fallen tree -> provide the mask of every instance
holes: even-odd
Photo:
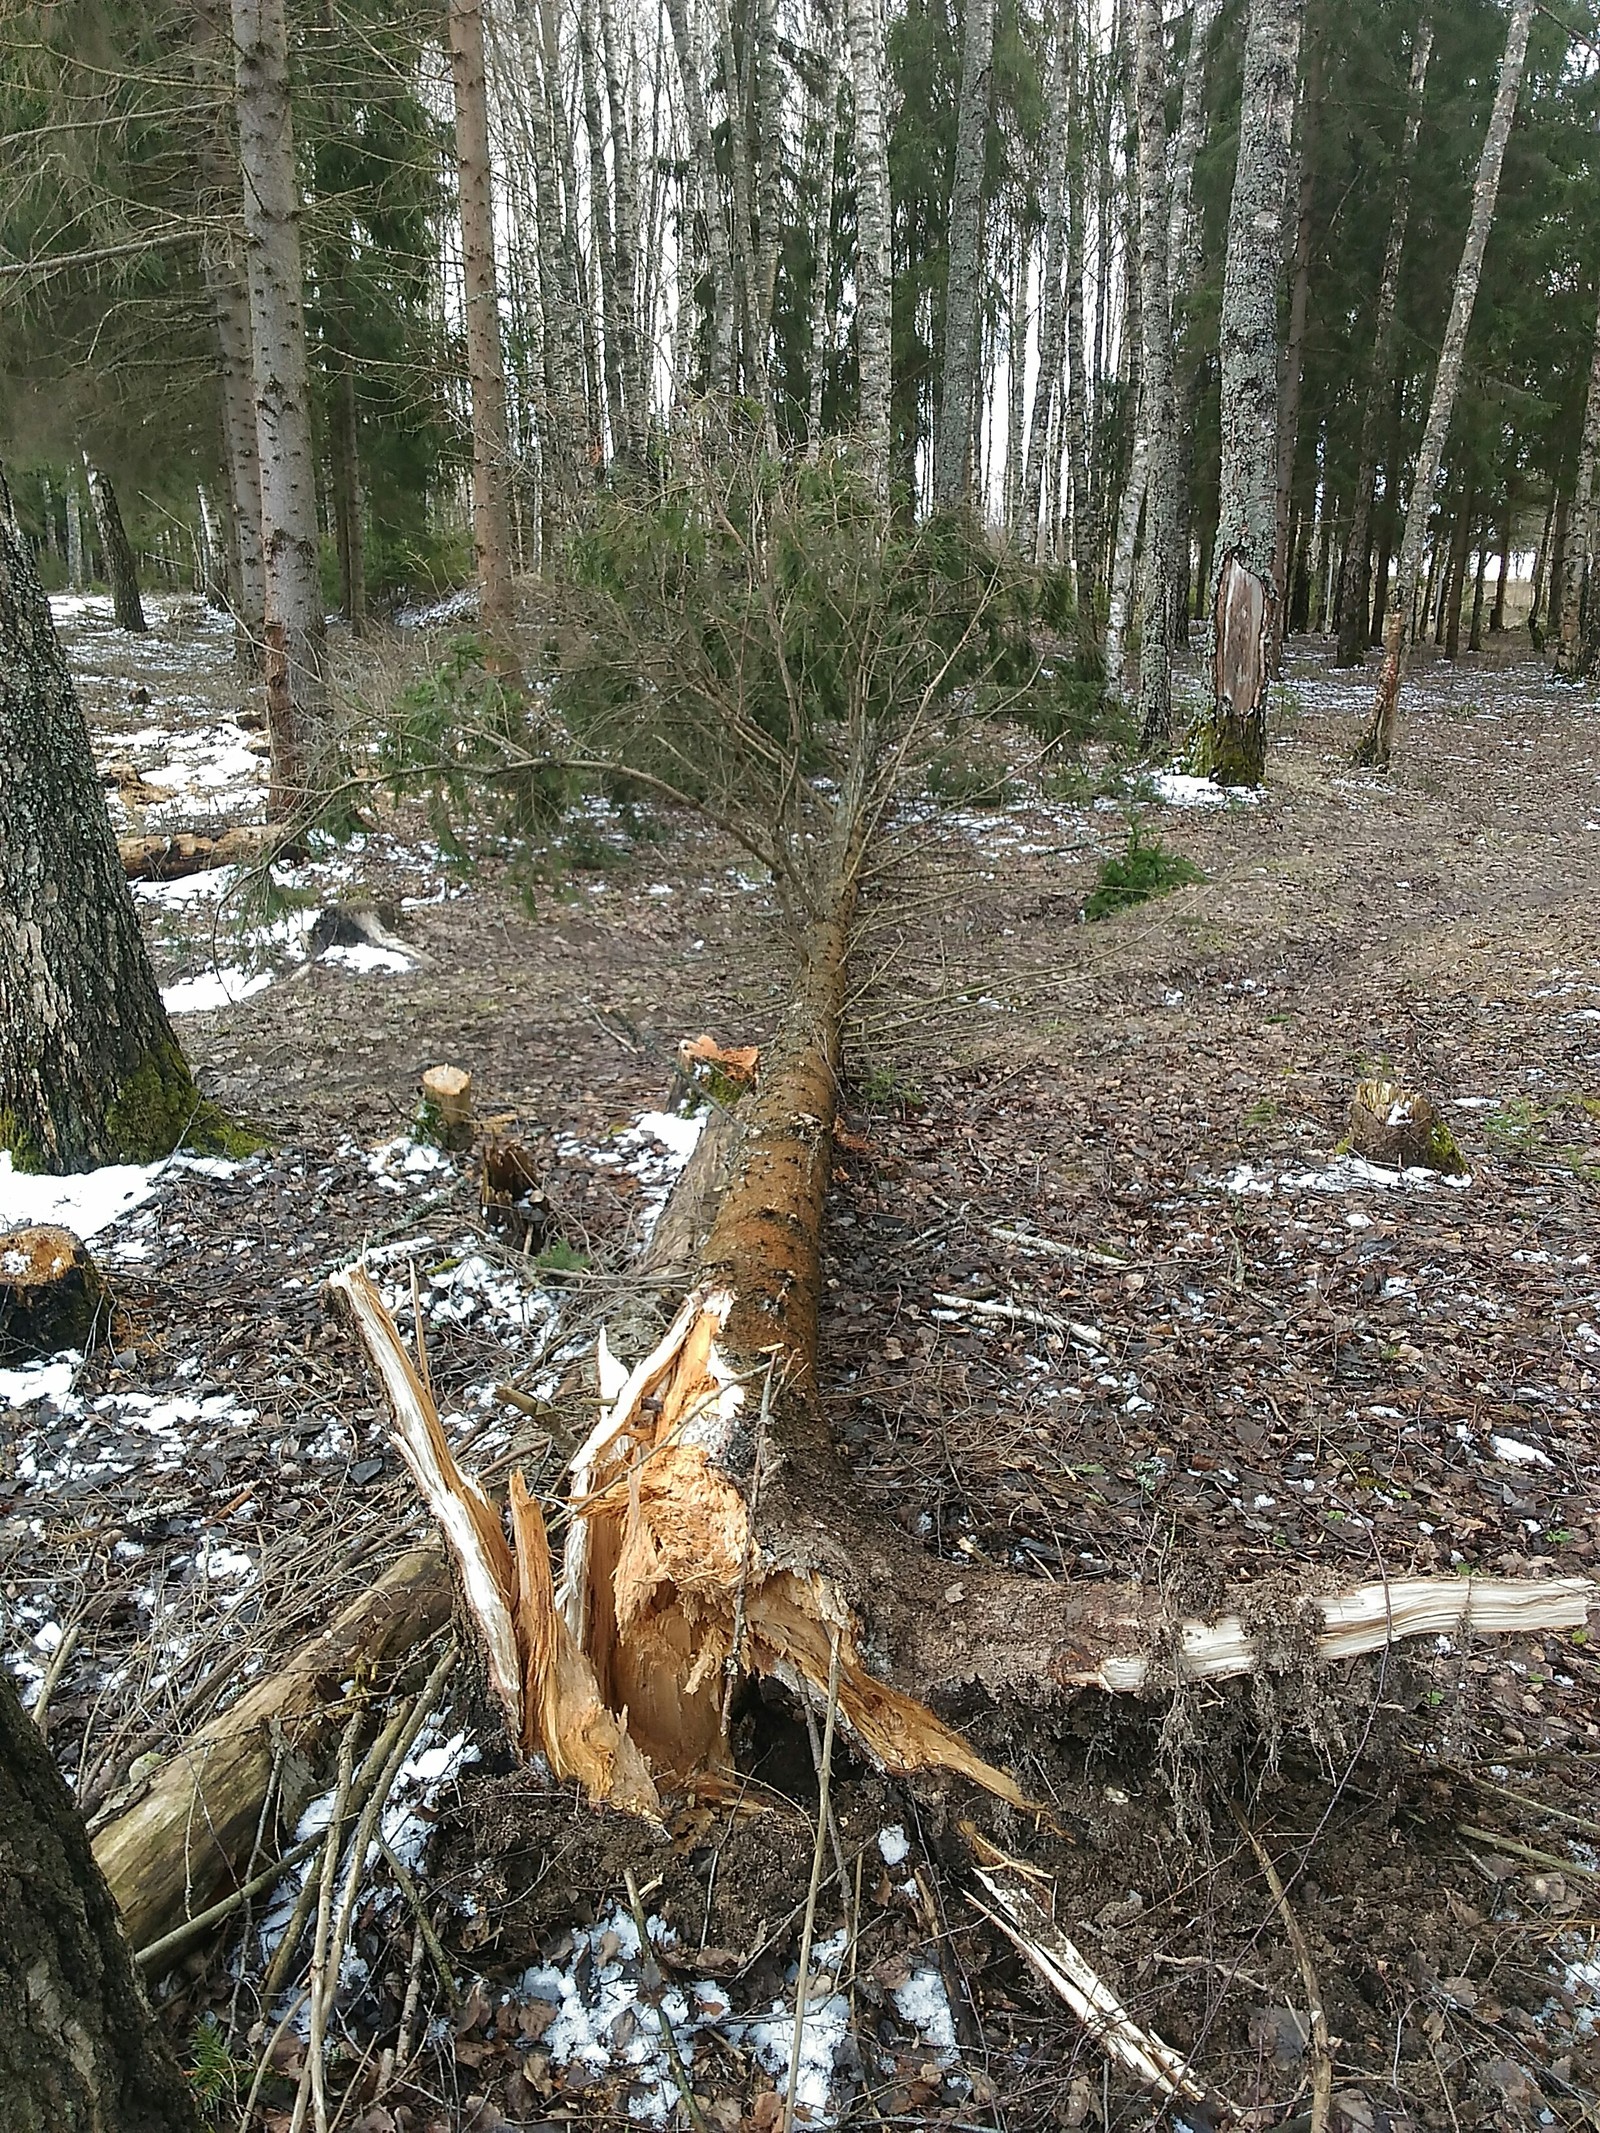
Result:
[[[118,857],[128,880],[167,881],[235,865],[250,865],[290,844],[293,834],[285,825],[238,825],[220,833],[179,832],[128,836],[118,839]]]

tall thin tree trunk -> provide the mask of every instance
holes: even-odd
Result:
[[[1431,14],[1425,6],[1413,43],[1406,113],[1397,167],[1395,195],[1372,323],[1372,352],[1363,417],[1351,526],[1340,577],[1335,625],[1338,635],[1335,663],[1344,667],[1362,664],[1369,635],[1369,565],[1372,505],[1385,393],[1389,386],[1401,263],[1409,217],[1412,171],[1433,38]]]
[[[700,201],[706,228],[712,298],[712,332],[709,381],[712,392],[730,394],[734,386],[734,271],[727,224],[723,210],[716,152],[703,90],[703,71],[691,29],[687,0],[666,0],[682,88],[684,116],[699,179]]]
[[[81,594],[85,586],[85,570],[81,510],[76,481],[69,475],[66,490],[67,561],[69,587],[75,593]]]
[[[1513,0],[1494,103],[1476,177],[1469,228],[1458,271],[1408,508],[1396,589],[1385,622],[1384,654],[1370,727],[1358,753],[1362,761],[1383,767],[1391,761],[1396,731],[1399,698],[1409,654],[1411,605],[1436,477],[1447,436],[1486,245],[1493,218],[1504,152],[1515,113],[1534,0]]]
[[[1167,193],[1165,108],[1167,81],[1162,0],[1137,0],[1136,18],[1140,292],[1142,350],[1141,420],[1145,443],[1145,531],[1138,702],[1142,746],[1147,754],[1164,751],[1171,737],[1171,653],[1175,567],[1177,448],[1173,350],[1167,267],[1170,204]]]
[[[1043,548],[1039,516],[1047,445],[1050,434],[1056,384],[1061,371],[1064,324],[1063,262],[1068,214],[1068,111],[1072,74],[1072,0],[1056,0],[1046,19],[1053,42],[1048,87],[1045,147],[1044,253],[1039,308],[1038,362],[1018,517],[1019,540],[1025,553],[1037,560]]]
[[[471,405],[473,532],[483,630],[504,657],[513,620],[510,587],[510,542],[504,492],[509,452],[495,254],[483,28],[482,0],[449,0],[448,24],[452,71],[462,240],[467,362]]]
[[[1221,314],[1221,458],[1211,706],[1197,723],[1192,742],[1196,768],[1221,784],[1259,785],[1264,771],[1269,650],[1283,589],[1275,577],[1279,359],[1277,289],[1304,0],[1252,0],[1245,43],[1240,133],[1231,207]]]
[[[1469,652],[1478,653],[1482,648],[1482,627],[1488,555],[1488,529],[1486,525],[1479,529],[1475,578],[1468,646]]]
[[[809,324],[810,356],[808,388],[806,457],[813,462],[819,457],[829,344],[834,189],[841,128],[840,76],[837,51],[829,28],[823,56],[823,74],[819,104],[820,133],[816,212],[813,221],[812,266]]]
[[[1081,652],[1091,660],[1097,657],[1099,597],[1097,495],[1090,475],[1084,304],[1086,265],[1086,162],[1091,108],[1088,103],[1089,59],[1085,19],[1077,0],[1072,0],[1067,123],[1067,197],[1064,396],[1065,424],[1057,422],[1052,477],[1059,491],[1063,443],[1070,522],[1076,635]]]
[[[136,561],[124,527],[114,489],[104,472],[91,463],[85,452],[84,463],[89,497],[113,601],[114,618],[118,627],[133,633],[144,633],[148,626],[143,612]]]
[[[892,254],[886,119],[884,37],[881,0],[845,0],[855,116],[854,154],[857,202],[856,313],[860,421],[869,476],[880,495],[887,498],[890,464]]]
[[[341,610],[354,635],[364,635],[366,623],[365,554],[358,416],[353,366],[349,354],[341,354],[329,410],[333,509],[340,576]]]
[[[241,664],[256,668],[260,661],[264,627],[265,581],[261,519],[261,486],[251,344],[250,305],[238,228],[240,209],[239,156],[234,117],[234,85],[226,0],[195,0],[194,73],[202,97],[216,100],[217,110],[200,118],[196,140],[199,204],[205,231],[201,246],[201,265],[209,299],[218,360],[218,382],[235,603],[235,653]]]
[[[1546,571],[1546,628],[1554,627],[1558,623],[1565,594],[1565,581],[1568,562],[1568,536],[1571,502],[1571,492],[1562,487],[1557,491]]]
[[[724,92],[731,200],[732,242],[737,318],[742,359],[742,390],[761,409],[764,425],[768,415],[766,349],[758,333],[756,285],[758,277],[754,231],[750,149],[740,71],[734,44],[729,0],[709,0],[714,10]]]
[[[1193,275],[1192,211],[1193,169],[1205,127],[1205,92],[1209,43],[1222,0],[1195,0],[1184,70],[1178,134],[1174,152],[1168,242],[1169,284],[1177,375],[1177,519],[1175,535],[1179,589],[1174,634],[1181,645],[1189,642],[1193,443],[1200,363],[1191,355],[1185,356],[1182,345],[1187,298]]]
[[[1444,645],[1446,659],[1453,660],[1458,656],[1461,618],[1467,565],[1475,523],[1476,493],[1468,490],[1464,495],[1456,537],[1453,548],[1446,600],[1446,619]]]
[[[990,87],[996,0],[966,0],[961,82],[949,220],[944,328],[944,356],[938,427],[934,452],[934,507],[951,507],[967,498],[970,488],[970,442],[974,417],[974,392],[979,373],[978,339],[981,256],[982,194],[990,111]]]
[[[1582,622],[1593,535],[1595,465],[1600,443],[1600,315],[1597,319],[1578,456],[1567,526],[1567,551],[1571,561],[1564,575],[1554,662],[1555,674],[1572,682],[1582,678],[1585,663]]]
[[[1315,195],[1315,149],[1322,92],[1323,48],[1320,34],[1311,40],[1302,99],[1297,153],[1299,169],[1289,311],[1285,342],[1277,440],[1277,503],[1275,529],[1276,573],[1286,595],[1279,605],[1270,655],[1274,673],[1281,667],[1283,629],[1291,610],[1292,578],[1289,569],[1288,537],[1299,431],[1312,247],[1312,212]]]
[[[639,317],[640,208],[633,145],[615,12],[615,0],[597,0],[611,136],[614,179],[614,258],[620,363],[622,369],[626,447],[632,460],[643,461],[651,414],[646,350],[650,342]]]
[[[328,708],[325,675],[325,622],[320,582],[316,476],[304,317],[299,198],[290,105],[285,0],[231,0],[261,494],[267,723],[272,753],[268,819],[291,821],[320,781]]]
[[[1015,544],[1020,534],[1020,510],[1023,479],[1023,443],[1025,404],[1025,378],[1030,321],[1029,288],[1030,247],[1018,217],[1012,230],[1008,319],[1007,394],[1007,449],[1004,488],[1004,522],[1009,537]]]
[[[601,74],[598,45],[595,0],[583,0],[577,11],[579,68],[588,159],[591,247],[598,274],[603,341],[603,375],[612,454],[627,450],[628,416],[624,394],[622,300],[616,255],[614,211],[610,173],[606,159],[600,88]]]
[[[1512,485],[1508,484],[1501,523],[1498,568],[1495,593],[1489,624],[1491,636],[1502,633],[1505,626],[1505,614],[1513,533],[1514,493]]]

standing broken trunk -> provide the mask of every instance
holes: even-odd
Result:
[[[0,2118],[11,2133],[198,2133],[200,2123],[192,2093],[161,2036],[124,1941],[115,1903],[94,1858],[81,1815],[38,1730],[23,1710],[8,1670],[0,1667]]]
[[[1448,432],[1484,256],[1495,207],[1504,152],[1515,114],[1534,0],[1513,0],[1495,98],[1475,180],[1469,229],[1457,273],[1430,406],[1412,483],[1399,562],[1384,628],[1384,650],[1370,726],[1356,754],[1359,763],[1387,768],[1392,756],[1397,724],[1398,704],[1412,643],[1413,609],[1435,484]]]
[[[317,786],[326,743],[325,621],[321,589],[316,480],[304,314],[299,199],[291,118],[285,0],[231,0],[261,498],[267,731],[272,751],[268,819],[293,821]]]
[[[114,616],[117,626],[128,632],[141,633],[147,631],[134,556],[124,527],[114,489],[102,470],[93,465],[85,452],[84,463],[91,508],[112,595]]]
[[[510,545],[505,489],[509,455],[505,388],[493,235],[492,193],[481,0],[450,0],[448,22],[454,93],[465,299],[466,342],[471,406],[473,533],[482,625],[486,638],[505,655],[512,621],[509,564]]]
[[[214,1138],[217,1115],[198,1095],[169,1025],[145,949],[91,752],[88,732],[28,546],[0,509],[0,1144],[19,1170],[62,1172],[164,1155],[198,1127]]]
[[[1279,424],[1278,277],[1304,0],[1252,0],[1245,46],[1241,122],[1230,219],[1221,313],[1221,465],[1213,617],[1212,703],[1196,722],[1191,742],[1195,770],[1223,785],[1259,786],[1264,770],[1270,650],[1283,589],[1276,576],[1277,453]]]

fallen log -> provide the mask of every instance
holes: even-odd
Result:
[[[414,1647],[449,1619],[450,1585],[437,1548],[414,1548],[300,1647],[284,1667],[257,1683],[160,1765],[139,1797],[94,1831],[94,1854],[121,1909],[129,1945],[142,1948],[209,1904],[220,1889],[241,1877],[257,1835],[262,1808],[275,1767],[284,1790],[280,1812],[292,1823],[314,1784],[314,1758],[328,1736],[347,1719],[351,1706],[345,1684],[401,1667]]]
[[[663,1341],[629,1372],[600,1349],[601,1418],[571,1463],[568,1525],[559,1595],[539,1562],[542,1527],[525,1491],[513,1494],[514,1549],[495,1520],[435,1463],[423,1488],[453,1543],[466,1530],[485,1555],[465,1584],[496,1596],[482,1618],[513,1737],[583,1779],[594,1798],[656,1810],[639,1780],[636,1750],[658,1793],[728,1769],[731,1690],[740,1675],[772,1675],[822,1704],[837,1641],[839,1713],[862,1746],[887,1770],[952,1769],[1016,1803],[1018,1788],[935,1715],[934,1705],[969,1685],[1034,1704],[1086,1686],[1122,1693],[1335,1660],[1418,1635],[1576,1629],[1600,1613],[1600,1588],[1586,1580],[1415,1579],[1305,1595],[1258,1622],[1245,1592],[1232,1611],[1210,1622],[1177,1618],[1160,1592],[1138,1584],[1049,1582],[935,1559],[885,1519],[864,1512],[828,1429],[816,1384],[820,1241],[835,1116],[851,884],[843,875],[828,916],[814,925],[786,1021],[738,1111],[727,1182],[699,1258],[696,1286]],[[437,1421],[370,1281],[336,1276],[391,1398],[398,1436],[420,1478]]]
[[[126,877],[131,880],[167,881],[235,865],[249,865],[290,843],[291,832],[282,825],[240,825],[214,835],[189,832],[128,836],[118,840],[119,857]]]

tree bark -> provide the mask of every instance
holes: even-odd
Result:
[[[339,568],[341,610],[354,635],[364,635],[366,622],[365,559],[358,416],[353,365],[348,352],[339,351],[329,413],[332,468],[332,498]]]
[[[1580,442],[1567,525],[1567,551],[1572,561],[1564,573],[1553,671],[1563,680],[1581,680],[1585,665],[1582,621],[1593,537],[1595,465],[1600,443],[1600,316],[1597,317]]]
[[[84,463],[89,497],[113,602],[113,614],[118,627],[133,634],[147,631],[134,555],[124,527],[114,489],[105,473],[90,462],[85,452]]]
[[[1283,590],[1275,574],[1279,356],[1277,289],[1304,0],[1251,0],[1245,47],[1240,133],[1231,208],[1221,313],[1221,459],[1211,707],[1198,719],[1191,743],[1195,768],[1221,785],[1259,785],[1264,771],[1270,646]]]
[[[473,533],[482,628],[502,661],[508,658],[513,617],[510,583],[510,540],[505,494],[509,449],[493,230],[492,184],[487,111],[482,0],[449,0],[448,20],[454,102],[463,261],[467,362],[471,405]]]
[[[1468,647],[1470,652],[1479,652],[1482,648],[1482,625],[1488,554],[1488,528],[1485,524],[1478,529],[1477,559]]]
[[[983,183],[990,112],[990,88],[996,0],[966,0],[961,83],[950,208],[944,319],[944,355],[938,431],[935,442],[933,492],[935,508],[949,508],[969,499],[971,488],[971,440],[979,365],[978,345]]]
[[[813,463],[819,458],[829,338],[834,190],[840,134],[840,73],[831,30],[823,54],[823,77],[819,103],[820,140],[816,206],[813,221],[812,264],[809,316],[809,355],[806,456]]]
[[[579,69],[588,155],[588,186],[592,253],[599,277],[605,395],[612,455],[627,452],[628,415],[624,397],[622,301],[616,257],[614,208],[601,114],[600,71],[595,0],[583,0],[577,11]]]
[[[685,121],[698,174],[701,208],[706,227],[712,298],[712,328],[709,383],[712,393],[731,394],[734,388],[734,274],[727,222],[724,215],[716,152],[703,90],[703,72],[691,32],[687,0],[666,0],[682,89]]]
[[[1312,212],[1315,196],[1315,149],[1322,94],[1323,48],[1320,34],[1312,39],[1302,97],[1297,157],[1299,169],[1290,298],[1279,407],[1277,446],[1277,500],[1275,530],[1276,576],[1285,593],[1276,611],[1276,628],[1271,653],[1273,672],[1280,671],[1285,623],[1293,629],[1293,577],[1289,567],[1289,531],[1299,433],[1312,246]]]
[[[214,1133],[216,1114],[198,1095],[168,1023],[113,837],[83,715],[28,548],[5,510],[0,510],[0,1142],[20,1170],[69,1172],[117,1161],[147,1161],[168,1152],[197,1127]]]
[[[1485,250],[1493,218],[1505,146],[1515,114],[1534,0],[1513,0],[1494,102],[1475,181],[1469,229],[1457,273],[1428,416],[1412,484],[1396,585],[1385,621],[1384,652],[1370,727],[1357,753],[1359,761],[1381,768],[1390,764],[1396,735],[1399,698],[1411,646],[1411,611],[1436,478],[1448,432]]]
[[[195,2099],[159,2031],[129,1955],[110,1890],[95,1860],[81,1815],[37,1728],[23,1711],[9,1671],[0,1666],[0,2119],[14,2133],[200,2133]]]
[[[641,332],[639,313],[639,200],[619,38],[615,16],[615,0],[598,0],[598,8],[612,146],[617,329],[620,334],[626,449],[636,465],[643,462],[649,429],[650,399],[646,350],[649,336]]]
[[[265,585],[261,522],[261,485],[253,377],[249,299],[240,242],[239,152],[234,119],[234,73],[229,42],[226,0],[195,0],[194,74],[201,96],[219,99],[220,109],[201,118],[196,145],[199,206],[205,232],[201,245],[201,265],[210,304],[218,364],[218,382],[235,610],[235,652],[242,665],[258,666],[263,642]]]
[[[80,504],[75,481],[69,476],[66,492],[67,558],[69,588],[72,592],[82,594],[85,586],[84,552]]]
[[[1171,673],[1177,509],[1177,447],[1172,322],[1169,298],[1167,246],[1170,210],[1167,191],[1165,107],[1167,79],[1162,0],[1137,0],[1136,32],[1141,350],[1141,422],[1144,434],[1145,519],[1138,704],[1142,748],[1147,755],[1164,751],[1172,735]]]
[[[1372,353],[1362,425],[1352,521],[1340,577],[1335,627],[1337,631],[1336,666],[1361,665],[1370,633],[1368,596],[1372,506],[1384,396],[1389,386],[1400,270],[1409,218],[1412,170],[1433,40],[1431,13],[1425,9],[1413,42],[1406,114],[1399,152],[1391,219],[1374,311]]]
[[[1475,522],[1476,494],[1470,491],[1464,494],[1454,541],[1452,545],[1444,611],[1445,628],[1443,641],[1445,656],[1452,661],[1458,656],[1461,618],[1467,565]]]
[[[321,782],[328,713],[315,463],[304,316],[299,195],[291,117],[285,0],[231,0],[261,498],[267,729],[272,751],[268,813],[272,820],[292,820]]]
[[[885,63],[882,0],[845,0],[855,119],[854,144],[857,218],[856,277],[856,329],[859,382],[859,418],[867,473],[879,498],[888,497],[890,457],[892,255],[890,198],[885,109]]]
[[[1514,488],[1508,483],[1501,524],[1498,566],[1495,593],[1489,624],[1490,635],[1501,634],[1504,629],[1513,533],[1514,501]]]
[[[1043,534],[1039,519],[1044,472],[1056,387],[1062,370],[1065,300],[1063,269],[1069,211],[1068,184],[1068,113],[1073,71],[1073,13],[1076,0],[1056,0],[1047,17],[1052,44],[1045,140],[1044,254],[1039,309],[1038,368],[1029,423],[1025,465],[1018,516],[1018,531],[1023,552],[1036,562],[1042,556]]]

